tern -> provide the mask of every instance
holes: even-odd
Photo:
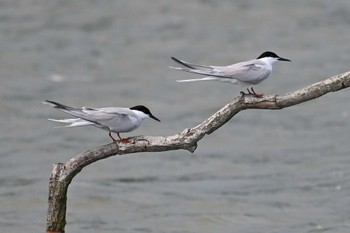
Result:
[[[46,100],[41,103],[50,106],[58,110],[74,116],[79,118],[67,119],[49,119],[47,120],[69,124],[61,127],[70,127],[93,126],[100,128],[109,132],[109,136],[114,142],[118,142],[118,141],[126,143],[129,142],[128,138],[121,138],[120,133],[126,132],[130,132],[134,130],[139,127],[143,120],[147,118],[151,118],[155,120],[160,122],[160,120],[153,115],[148,108],[142,105],[138,105],[130,108],[110,107],[100,108],[91,108],[89,107],[75,108],[68,106],[49,100]],[[117,134],[120,140],[116,140],[112,135],[112,132]]]
[[[204,75],[207,77],[201,78],[181,80],[177,80],[177,82],[209,81],[217,81],[228,82],[233,84],[237,84],[243,86],[249,86],[256,85],[263,81],[271,74],[272,70],[272,64],[278,61],[292,61],[285,58],[279,57],[275,52],[267,51],[262,53],[258,58],[246,61],[241,62],[227,66],[212,66],[200,65],[192,64],[176,58],[172,57],[170,58],[184,67],[170,67],[170,68],[197,74]],[[254,91],[253,87],[247,88],[248,94],[256,97],[261,98],[264,94],[258,94]],[[244,92],[241,93],[245,94]]]

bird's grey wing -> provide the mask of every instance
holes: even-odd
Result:
[[[128,115],[132,114],[132,110],[125,108],[117,108],[113,107],[99,108],[83,107],[82,110],[84,116],[81,117],[84,119],[83,117],[89,118],[92,121],[99,122],[109,120],[116,117],[120,118],[124,118],[128,117]]]
[[[97,126],[101,128],[106,130],[110,130],[118,132],[125,132],[130,129],[132,125],[132,121],[129,116],[132,111],[126,108],[91,108],[87,107],[79,108],[74,108],[52,101],[47,100],[42,102],[59,110],[66,113],[95,124]]]
[[[182,60],[180,60],[174,57],[172,57],[173,60],[180,64],[184,66],[185,67],[170,67],[170,68],[183,71],[202,75],[216,77],[226,79],[236,79],[236,75],[240,76],[246,71],[255,67],[250,67],[251,64],[252,66],[252,61],[244,62],[239,63],[228,66],[214,66],[198,65],[189,63]],[[215,79],[213,80],[218,80],[223,81],[225,80]],[[180,80],[183,81],[189,81],[187,80]],[[194,80],[195,79],[191,79],[190,81]],[[197,79],[200,80],[205,80],[203,79]],[[208,80],[212,80],[210,79],[208,78]]]
[[[83,107],[83,111],[87,114],[87,116],[97,124],[114,132],[128,132],[134,129],[135,128],[135,124],[134,124],[132,119],[133,118],[129,117],[134,115],[133,111],[127,108],[117,108],[113,107],[101,108],[93,108]]]
[[[86,113],[82,111],[84,110],[80,108],[75,108],[61,104],[60,103],[48,100],[46,100],[42,102],[43,104],[48,105],[58,110],[66,113],[73,116],[89,121],[95,123],[92,119],[88,118]]]
[[[87,107],[83,107],[83,111],[86,112],[88,112],[88,110],[98,111],[100,112],[113,114],[117,114],[132,115],[134,114],[132,110],[129,108],[113,107],[95,108]]]
[[[259,83],[268,76],[271,72],[271,70],[267,69],[264,68],[264,64],[261,64],[255,60],[250,60],[252,61],[248,61],[235,64],[227,67],[219,71],[219,74],[223,77],[221,78],[235,79],[243,83],[250,84],[257,84]]]

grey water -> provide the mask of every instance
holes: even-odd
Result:
[[[92,127],[69,129],[58,129],[46,118],[59,118],[67,116],[42,104],[42,100],[49,99],[73,106],[89,106],[93,107],[146,105],[162,122],[146,120],[140,128],[122,136],[143,135],[172,135],[200,123],[239,94],[241,87],[217,82],[178,83],[174,80],[194,78],[195,75],[168,69],[172,66],[171,55],[194,63],[213,65],[227,65],[254,58],[268,49],[290,59],[291,63],[276,63],[272,76],[254,89],[267,94],[283,94],[343,72],[350,70],[350,2],[346,0],[288,1],[225,0],[163,1],[117,1],[0,0],[0,233],[45,232],[46,221],[48,182],[52,164],[66,161],[80,153],[111,142],[106,132]],[[346,89],[299,105],[278,111],[260,110],[249,110],[241,112],[219,130],[201,140],[194,154],[184,151],[136,154],[108,158],[86,167],[73,181],[69,188],[66,232],[122,232],[207,233],[218,232],[263,233],[313,233],[322,232],[343,233],[350,231],[350,103],[350,90]]]

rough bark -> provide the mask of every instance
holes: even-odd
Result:
[[[241,111],[247,109],[281,109],[314,99],[331,92],[339,91],[350,86],[350,71],[332,77],[322,81],[289,93],[282,95],[271,95],[260,98],[255,98],[247,95],[243,95],[234,99],[200,124],[192,128],[185,129],[181,132],[172,136],[162,137],[138,136],[130,138],[130,143],[111,143],[88,151],[80,154],[74,157],[65,163],[54,164],[50,179],[49,188],[49,203],[47,219],[47,233],[53,233],[64,232],[66,221],[66,209],[67,189],[73,178],[86,166],[98,160],[107,158],[111,156],[142,152],[157,152],[184,149],[193,152],[196,150],[198,141],[202,139],[205,135],[210,134],[222,126],[234,116]]]

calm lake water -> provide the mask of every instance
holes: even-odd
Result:
[[[250,0],[228,1],[201,0],[189,1],[115,1],[1,0],[0,5],[0,115],[0,232],[45,232],[49,175],[54,163],[63,162],[82,152],[110,142],[107,133],[96,128],[57,129],[47,118],[58,118],[67,116],[40,103],[43,99],[49,99],[73,106],[89,106],[93,107],[146,105],[163,122],[148,120],[137,130],[125,135],[171,135],[198,124],[239,94],[241,87],[216,82],[190,83],[176,83],[177,79],[195,78],[195,75],[168,69],[173,65],[170,56],[201,64],[226,65],[254,58],[269,49],[293,62],[275,64],[272,76],[254,89],[267,94],[283,94],[343,72],[350,70],[350,1],[313,1],[256,1]],[[194,154],[183,151],[126,155],[97,162],[84,169],[73,181],[69,188],[66,232],[189,233],[263,233],[313,233],[322,232],[343,233],[350,232],[350,103],[350,90],[346,89],[303,104],[279,111],[248,110],[240,113],[219,130],[203,139]]]

